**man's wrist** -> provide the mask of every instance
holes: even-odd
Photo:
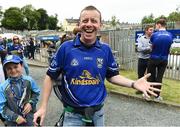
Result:
[[[134,84],[135,84],[134,80],[131,84],[131,88],[135,89]]]

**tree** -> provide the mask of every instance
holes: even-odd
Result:
[[[180,21],[180,12],[173,12],[169,14],[168,19],[170,21]]]
[[[117,29],[117,25],[121,24],[120,23],[118,19],[117,20],[116,16],[112,16],[111,19],[110,23],[113,29]]]
[[[35,9],[32,5],[27,5],[23,7],[22,6],[21,10],[25,17],[27,21],[27,29],[29,30],[38,29],[38,20],[40,19],[40,15]]]
[[[0,5],[0,20],[3,15],[2,7]]]
[[[11,7],[5,11],[4,14],[4,18],[2,20],[2,26],[7,29],[19,30],[23,30],[26,29],[26,23],[25,18],[23,14],[20,9],[21,8],[15,7]]]
[[[54,16],[49,16],[48,19],[48,27],[50,30],[54,30],[57,29],[57,22],[58,24],[57,14]]]
[[[36,11],[39,13],[40,17],[38,21],[38,29],[40,30],[44,30],[48,28],[48,15],[46,11],[47,10],[45,10],[42,8],[41,8]]]
[[[141,22],[143,24],[149,24],[154,23],[154,18],[153,14],[148,15],[150,16],[144,16]]]

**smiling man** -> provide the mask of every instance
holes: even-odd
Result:
[[[101,14],[99,10],[93,6],[87,6],[81,11],[80,16],[79,27],[81,32],[77,35],[75,39],[70,41],[65,42],[61,45],[53,59],[47,72],[44,82],[43,98],[41,106],[34,116],[34,121],[35,125],[38,125],[36,121],[39,116],[41,119],[40,124],[42,124],[44,120],[48,104],[48,101],[52,88],[53,81],[57,80],[60,74],[62,74],[62,79],[60,87],[59,85],[59,90],[61,94],[61,101],[64,107],[64,111],[62,115],[63,119],[59,125],[68,126],[83,126],[87,125],[96,126],[104,126],[104,109],[103,107],[105,99],[107,95],[106,89],[104,83],[106,79],[112,83],[119,85],[136,89],[143,92],[147,96],[148,96],[147,92],[153,95],[155,95],[153,91],[158,91],[158,89],[154,89],[151,85],[157,85],[159,84],[147,82],[146,79],[151,75],[146,75],[140,79],[136,81],[131,80],[126,78],[119,75],[119,71],[118,66],[114,58],[111,50],[108,44],[98,41],[97,34],[101,27]]]

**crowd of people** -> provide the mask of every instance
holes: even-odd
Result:
[[[75,34],[74,38],[70,40],[63,40],[61,44],[59,44],[56,52],[51,59],[50,64],[45,76],[41,104],[38,110],[36,112],[36,105],[38,102],[40,94],[40,89],[38,85],[29,75],[29,70],[24,56],[34,60],[34,48],[30,49],[27,54],[23,52],[29,46],[34,46],[32,37],[28,43],[22,44],[17,36],[13,37],[13,44],[7,48],[3,44],[1,47],[2,64],[6,75],[6,81],[0,84],[0,112],[6,126],[42,126],[45,118],[49,99],[54,83],[58,84],[56,86],[61,94],[60,100],[63,105],[63,113],[59,115],[60,119],[56,126],[104,126],[104,104],[107,94],[105,83],[105,79],[111,83],[120,86],[132,88],[143,93],[144,97],[149,98],[151,96],[160,97],[160,93],[162,78],[167,61],[167,57],[172,40],[172,35],[165,30],[165,19],[160,19],[156,24],[157,32],[152,34],[153,28],[149,26],[145,31],[146,35],[139,39],[138,51],[142,54],[139,55],[138,74],[138,79],[135,81],[122,76],[119,73],[119,66],[115,60],[110,46],[100,41],[97,35],[102,25],[102,20],[101,13],[95,6],[86,6],[80,13],[79,24],[78,29],[74,32]],[[25,69],[26,75],[23,74],[23,66]]]

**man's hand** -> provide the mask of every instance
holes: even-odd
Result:
[[[147,82],[147,78],[150,77],[151,74],[149,73],[147,74],[141,78],[137,80],[134,84],[134,88],[138,90],[143,92],[146,97],[150,98],[150,95],[149,97],[148,93],[154,96],[156,96],[158,95],[153,92],[155,91],[162,91],[158,89],[153,87],[153,86],[158,85],[163,85],[161,83],[151,82]]]
[[[42,126],[46,113],[46,108],[41,107],[34,115],[34,117],[33,121],[35,126],[38,126],[39,124],[37,121],[38,121],[38,118],[40,118],[40,122],[40,126]]]

